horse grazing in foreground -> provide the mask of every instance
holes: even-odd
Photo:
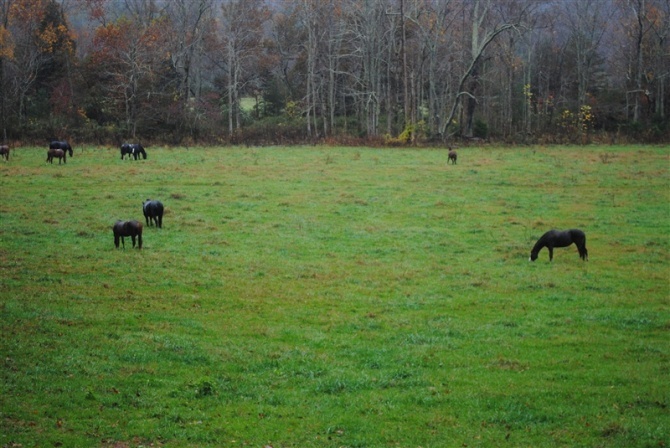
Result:
[[[451,161],[454,166],[457,162],[457,152],[451,148],[449,148],[447,165]]]
[[[153,221],[158,228],[162,228],[162,221],[164,210],[164,206],[160,201],[147,199],[147,200],[143,202],[143,212],[148,226],[151,226]]]
[[[67,141],[51,141],[49,147],[49,149],[60,149],[64,151],[65,152],[69,152],[69,156],[72,157],[73,155],[73,151],[71,146],[70,145]]]
[[[0,158],[4,158],[8,161],[9,160],[9,156],[10,150],[9,146],[5,145],[0,145]]]
[[[147,155],[145,150],[141,144],[131,144],[125,143],[121,145],[121,159],[123,160],[126,153],[129,157],[133,156],[134,160],[138,160],[139,156],[142,155],[143,159],[147,159]]]
[[[62,149],[52,149],[50,148],[47,153],[47,157],[46,162],[49,163],[53,164],[53,161],[54,157],[59,159],[59,166],[62,158],[63,163],[66,163],[66,154],[64,150]]]
[[[584,232],[578,229],[571,229],[566,231],[552,230],[545,233],[535,244],[531,251],[529,261],[535,261],[538,257],[538,253],[542,248],[547,247],[549,254],[550,261],[553,261],[553,249],[556,247],[567,247],[574,243],[577,247],[579,252],[580,258],[586,262],[588,259],[588,252],[586,246],[586,237]]]
[[[138,249],[142,249],[142,232],[143,226],[141,222],[135,220],[127,221],[123,221],[119,220],[114,224],[113,228],[115,248],[119,248],[119,239],[121,242],[125,250],[125,244],[124,237],[131,236],[133,248],[135,247],[137,236],[138,245]]]

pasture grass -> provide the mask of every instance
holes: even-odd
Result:
[[[118,148],[78,147],[66,165],[47,165],[44,148],[18,148],[0,167],[0,356],[2,383],[0,394],[0,446],[183,446],[362,447],[523,446],[656,447],[670,444],[669,247],[669,152],[667,147],[591,147],[461,148],[457,166],[446,165],[446,150],[305,147],[231,148],[148,148],[148,160],[120,161]],[[111,227],[115,219],[143,219],[140,203],[147,198],[162,200],[166,207],[163,229],[144,227],[144,250],[114,249]],[[551,264],[545,248],[536,263],[527,262],[531,246],[546,229],[574,227],[586,231],[590,260],[582,263],[575,247],[556,250]]]

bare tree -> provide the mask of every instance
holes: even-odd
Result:
[[[6,107],[9,88],[6,84],[6,78],[5,74],[6,66],[6,62],[14,58],[14,47],[9,29],[9,13],[12,2],[11,0],[0,0],[0,125],[2,128],[2,141],[7,142],[7,120]]]
[[[241,126],[241,116],[240,103],[241,95],[245,87],[253,81],[255,71],[251,68],[258,62],[263,46],[263,25],[269,18],[268,12],[261,0],[230,0],[222,3],[222,16],[220,33],[223,41],[223,59],[225,63],[227,89],[228,119],[228,131],[230,135]]]
[[[472,136],[472,119],[477,100],[475,94],[471,91],[476,90],[478,83],[477,78],[481,60],[487,47],[501,34],[521,26],[527,11],[527,7],[520,9],[514,17],[507,18],[496,14],[493,8],[495,2],[491,0],[473,0],[470,12],[471,35],[469,56],[465,63],[451,107],[448,117],[443,124],[442,134],[446,139],[462,97],[467,97],[466,127],[463,132],[468,136]],[[471,81],[468,89],[464,89],[468,81]]]
[[[623,28],[628,30],[633,42],[629,78],[632,82],[626,96],[633,98],[633,113],[632,120],[636,122],[640,121],[642,116],[641,104],[643,100],[648,106],[647,115],[655,113],[662,117],[665,113],[664,101],[665,95],[665,86],[670,75],[670,56],[668,56],[668,35],[670,31],[670,0],[626,0],[625,7],[628,13],[623,16]],[[655,85],[656,91],[652,92]]]

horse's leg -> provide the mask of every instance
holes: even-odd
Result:
[[[114,243],[116,248],[118,249],[119,247],[119,242],[120,244],[119,237],[116,233],[114,236]]]
[[[142,235],[141,230],[138,234],[138,249],[142,250]]]
[[[547,247],[549,252],[550,262],[553,260],[553,247],[551,246],[549,246]]]
[[[162,214],[158,215],[158,227],[161,228],[162,228]]]
[[[134,234],[132,235],[131,236],[133,247],[134,248],[136,244],[136,239]]]

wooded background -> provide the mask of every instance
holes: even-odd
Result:
[[[117,144],[125,140],[173,144],[220,143],[272,144],[314,141],[374,144],[440,144],[459,138],[480,138],[503,142],[577,143],[630,140],[654,142],[669,141],[670,0],[54,0],[0,0],[0,124],[3,141],[42,143],[54,138],[102,144]]]

